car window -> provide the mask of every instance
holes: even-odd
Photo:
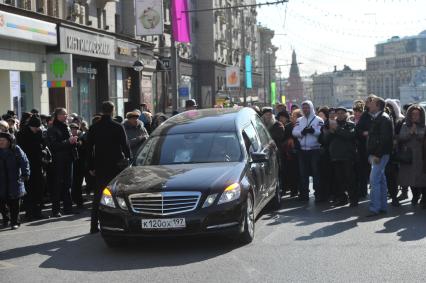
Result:
[[[247,151],[250,152],[258,152],[260,149],[260,143],[257,136],[256,132],[253,126],[254,125],[249,124],[245,129],[244,127],[243,133],[246,135],[250,142],[250,147],[251,145],[252,149],[251,151],[250,148],[247,148]],[[245,142],[246,144],[246,141]],[[247,144],[246,145],[247,147]]]
[[[237,162],[241,160],[242,156],[241,146],[238,138],[235,133],[189,133],[187,134],[180,134],[159,136],[151,137],[140,152],[135,162],[135,165],[166,165],[175,164],[198,163],[233,162]]]
[[[270,143],[271,138],[263,123],[259,117],[255,116],[254,121],[254,125],[261,141],[262,145],[266,145]]]

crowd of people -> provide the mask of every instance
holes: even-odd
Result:
[[[426,135],[425,110],[418,105],[405,105],[402,110],[397,100],[385,100],[371,94],[365,101],[355,101],[353,109],[320,107],[316,110],[311,101],[304,101],[300,106],[294,105],[287,112],[286,105],[279,104],[274,108],[253,106],[268,129],[278,148],[280,164],[280,178],[283,191],[303,202],[309,202],[310,180],[312,176],[315,202],[331,202],[333,206],[357,206],[360,200],[366,198],[370,187],[370,217],[387,212],[388,197],[394,207],[400,206],[400,201],[408,198],[408,189],[412,189],[412,205],[421,204],[422,208],[426,208]],[[104,101],[101,113],[94,115],[90,124],[74,113],[69,115],[65,108],[57,108],[52,115],[40,115],[36,109],[23,113],[19,121],[14,111],[9,111],[0,118],[0,209],[4,227],[20,228],[20,210],[25,212],[25,221],[32,221],[46,218],[79,213],[88,197],[93,193],[91,233],[98,233],[98,208],[103,188],[127,165],[153,130],[169,119],[163,112],[152,115],[145,105],[126,114],[126,118],[114,116],[114,103]],[[186,110],[197,109],[196,100],[187,100]],[[42,212],[47,203],[51,203],[51,215],[47,216]]]
[[[97,209],[101,196],[101,188],[105,187],[120,171],[128,165],[130,160],[153,130],[169,118],[161,112],[153,116],[143,103],[140,109],[127,113],[125,119],[118,116],[113,117],[114,105],[110,102],[105,102],[101,113],[94,115],[90,124],[74,113],[69,115],[65,108],[57,108],[52,115],[40,115],[36,108],[29,112],[24,112],[20,121],[12,110],[1,116],[0,125],[0,211],[2,215],[3,226],[18,229],[20,225],[19,213],[25,211],[24,221],[33,221],[53,217],[58,218],[64,215],[77,214],[84,208],[84,204],[93,193],[92,226],[92,233],[98,232]],[[51,214],[47,215],[42,213],[47,203],[51,203]],[[197,105],[191,101],[188,105],[192,104]]]
[[[254,108],[261,116],[279,150],[281,169],[281,179],[283,190],[302,202],[309,202],[310,177],[312,177],[316,203],[329,202],[335,207],[348,205],[355,208],[361,199],[365,199],[370,187],[370,203],[368,216],[373,217],[387,212],[389,198],[393,207],[400,207],[400,201],[408,199],[408,188],[412,193],[411,205],[421,204],[422,209],[426,209],[426,153],[425,110],[417,104],[405,105],[401,108],[398,100],[384,99],[371,94],[365,101],[355,101],[352,109],[322,107],[315,109],[311,101],[303,101],[300,108],[294,104],[288,112],[285,105],[278,104],[275,109],[266,107],[261,110],[255,106]]]

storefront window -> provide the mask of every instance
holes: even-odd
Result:
[[[129,69],[120,67],[110,66],[110,99],[116,106],[116,115],[123,117],[125,116],[125,104],[129,99],[129,91],[132,85],[132,81],[129,73]]]
[[[96,65],[88,62],[83,62],[77,61],[75,63],[74,82],[74,86],[72,90],[72,95],[70,103],[71,107],[70,112],[76,113],[82,117],[87,121],[91,121],[92,116],[95,114],[96,105],[97,81],[97,75],[98,71]]]
[[[21,72],[20,75],[21,101],[22,111],[27,112],[31,111],[34,107],[34,101],[33,94],[34,96],[33,87],[33,78],[32,73],[28,72]]]

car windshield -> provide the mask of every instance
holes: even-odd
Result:
[[[191,133],[187,134],[180,134],[159,136],[151,137],[147,142],[139,153],[135,161],[135,165],[162,165],[179,164],[202,163],[229,162],[237,162],[241,160],[242,156],[241,147],[238,139],[235,133]]]

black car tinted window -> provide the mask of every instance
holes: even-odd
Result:
[[[249,124],[245,129],[244,127],[244,132],[247,136],[249,138],[250,144],[253,148],[254,153],[255,152],[258,152],[260,149],[260,144],[255,130],[253,126],[254,125]],[[250,150],[248,147],[247,151],[249,152]]]
[[[253,121],[258,134],[262,145],[264,146],[270,143],[270,138],[269,134],[266,129],[263,123],[259,117],[255,116]]]
[[[164,165],[173,164],[196,163],[234,162],[241,161],[242,155],[240,143],[235,133],[192,133],[188,134],[181,134],[152,137],[144,146],[135,162],[136,165]]]

